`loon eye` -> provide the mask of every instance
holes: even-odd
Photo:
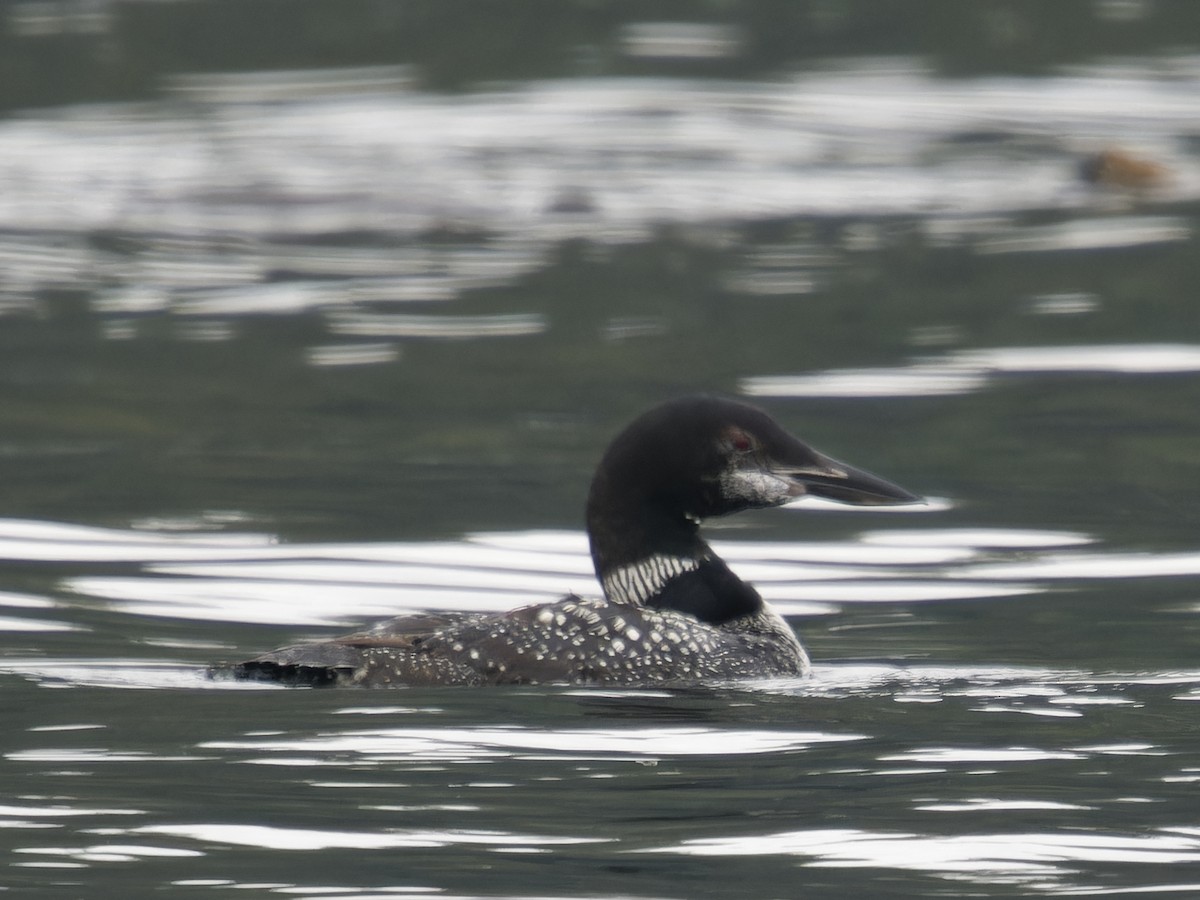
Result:
[[[755,445],[753,439],[747,434],[739,429],[734,428],[730,430],[727,436],[732,449],[739,453],[746,453],[751,451]]]

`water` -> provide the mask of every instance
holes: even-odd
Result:
[[[1200,892],[1198,648],[1200,340],[1196,308],[1200,111],[1191,6],[1129,1],[951,9],[938,3],[726,8],[721,17],[674,24],[669,10],[630,20],[583,5],[484,21],[440,8],[300,4],[286,34],[267,37],[247,4],[13,4],[7,15],[0,148],[0,579],[0,887],[19,897],[845,897],[1190,896]],[[795,624],[816,662],[813,678],[666,692],[536,688],[351,691],[290,690],[209,680],[206,666],[414,609],[493,610],[595,589],[579,524],[590,471],[609,436],[645,406],[694,389],[751,396],[815,446],[932,498],[922,511],[847,510],[807,503],[711,523],[708,534],[724,557]],[[1154,171],[1151,179],[1089,185],[1078,176],[1084,159],[1114,149]]]

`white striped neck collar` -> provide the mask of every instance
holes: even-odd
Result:
[[[656,554],[630,564],[616,567],[605,573],[601,581],[605,596],[613,602],[637,605],[644,605],[661,591],[673,579],[683,574],[698,570],[703,560],[696,558]]]

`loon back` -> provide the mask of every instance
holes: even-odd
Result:
[[[787,433],[762,410],[733,400],[700,395],[670,402],[641,415],[613,440],[597,468],[589,494],[586,517],[593,563],[605,596],[596,600],[569,596],[554,603],[522,607],[502,614],[417,615],[388,620],[366,631],[321,642],[289,646],[221,670],[237,678],[309,685],[477,685],[515,683],[680,684],[737,678],[803,675],[809,661],[794,632],[751,586],[737,577],[700,537],[699,522],[704,518],[781,504],[806,493],[856,505],[916,503],[920,498],[886,481],[828,458]]]
[[[749,617],[736,631],[711,627],[684,613],[627,606],[602,599],[569,596],[555,603],[523,607],[501,614],[464,617],[435,630],[427,630],[423,617],[402,617],[385,622],[368,631],[323,642],[282,648],[234,667],[237,677],[296,685],[428,686],[556,683],[629,685],[650,684],[682,684],[751,677],[804,675],[809,660],[789,626],[778,616]]]

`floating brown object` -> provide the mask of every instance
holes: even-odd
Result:
[[[1088,156],[1080,165],[1080,176],[1087,182],[1100,186],[1137,191],[1146,191],[1160,186],[1169,178],[1170,171],[1164,166],[1152,160],[1134,155],[1118,148],[1108,148]]]

